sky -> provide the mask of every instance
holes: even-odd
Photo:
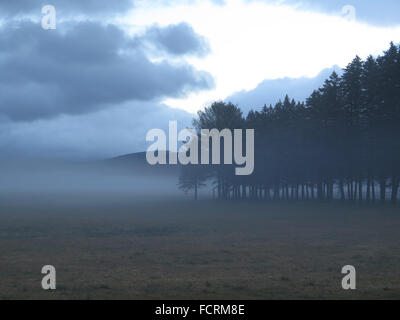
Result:
[[[44,157],[68,159],[94,159],[111,157],[145,150],[147,145],[145,139],[147,131],[153,128],[167,129],[169,120],[177,120],[181,128],[190,126],[195,113],[215,100],[231,99],[246,108],[258,108],[264,99],[266,104],[273,103],[285,88],[299,99],[308,94],[311,84],[319,83],[322,69],[344,67],[357,55],[365,59],[369,54],[377,55],[388,48],[390,41],[400,42],[400,2],[389,0],[380,1],[254,0],[156,0],[152,1],[136,0],[109,1],[105,0],[60,0],[44,1],[21,0],[0,2],[0,157]],[[42,5],[53,4],[57,11],[56,30],[42,30]]]

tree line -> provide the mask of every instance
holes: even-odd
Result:
[[[388,200],[396,204],[398,198],[400,174],[400,48],[391,42],[390,48],[378,57],[370,56],[364,61],[357,56],[343,71],[341,76],[335,72],[326,80],[322,87],[314,91],[306,101],[300,102],[291,99],[287,96],[273,106],[265,106],[259,111],[251,110],[245,118],[239,107],[227,102],[216,102],[198,113],[198,117],[193,121],[193,125],[198,132],[202,129],[243,129],[250,128],[255,130],[255,170],[252,176],[235,176],[233,166],[226,165],[214,166],[189,165],[182,168],[179,180],[179,187],[186,192],[193,191],[196,199],[199,188],[212,183],[215,198],[226,200],[230,199],[307,200],[378,201],[382,203]]]

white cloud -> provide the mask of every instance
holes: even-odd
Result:
[[[215,77],[217,85],[216,90],[192,95],[186,99],[170,99],[165,102],[170,106],[182,108],[191,111],[195,111],[214,99],[223,99],[236,91],[244,89],[249,90],[265,79],[288,77],[315,76],[321,70],[336,64],[343,67],[357,55],[364,57],[370,54],[378,54],[388,47],[390,41],[400,42],[400,27],[377,27],[356,21],[352,22],[343,17],[310,11],[303,11],[293,6],[260,2],[247,2],[243,0],[227,0],[225,6],[218,6],[208,2],[170,7],[158,7],[143,5],[122,21],[131,26],[132,30],[155,23],[163,25],[184,21],[192,25],[196,31],[209,39],[212,52],[206,59],[190,59],[190,62],[200,69],[208,71]]]

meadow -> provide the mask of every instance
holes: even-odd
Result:
[[[128,195],[108,196],[92,195],[31,195],[0,196],[0,299],[238,299],[400,299],[400,207],[333,203],[276,203],[219,202],[205,201],[195,202],[172,200],[136,199]],[[50,264],[57,268],[57,290],[49,292],[41,289],[41,267]],[[341,268],[346,265],[355,265],[357,272],[357,291],[344,291],[341,286]]]

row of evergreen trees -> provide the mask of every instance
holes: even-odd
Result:
[[[179,185],[185,191],[193,190],[197,199],[198,189],[211,180],[215,186],[215,197],[222,199],[321,200],[379,201],[384,202],[389,199],[395,203],[398,197],[400,177],[400,48],[391,43],[390,48],[382,55],[376,58],[370,56],[363,62],[358,56],[344,69],[342,77],[334,72],[321,88],[317,90],[304,102],[297,102],[286,97],[274,106],[265,107],[260,111],[251,111],[245,119],[239,108],[231,103],[217,102],[199,113],[193,124],[196,129],[223,129],[250,128],[255,129],[255,170],[252,176],[241,177],[234,175],[234,166],[212,166],[190,165],[182,168]]]

